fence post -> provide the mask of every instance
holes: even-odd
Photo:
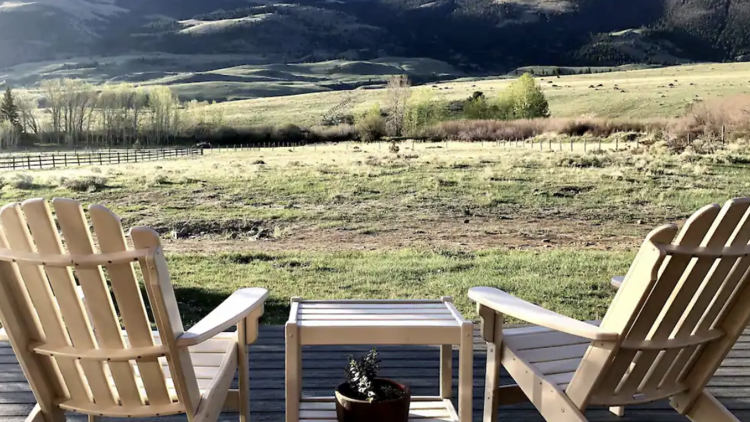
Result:
[[[41,169],[43,168],[42,157],[41,153],[38,157],[39,167]]]
[[[27,167],[30,171],[31,167],[31,163],[30,156],[31,155],[27,156]]]
[[[552,138],[550,138],[548,142],[549,142],[549,149],[551,152],[552,148]]]
[[[559,149],[559,151],[562,151],[562,143],[561,138],[558,137]]]
[[[721,136],[722,144],[725,144],[725,126],[722,125],[721,130]]]
[[[588,151],[587,150],[587,140],[588,139],[584,138],[584,152]]]
[[[55,155],[56,154],[52,154],[52,168],[56,168]]]
[[[571,138],[570,144],[570,148],[571,152],[573,151],[573,147],[574,147],[573,143],[573,139]]]
[[[598,140],[598,148],[600,152],[601,150],[601,136]]]
[[[16,157],[14,156],[12,156],[12,167],[14,171],[16,168]]]
[[[615,151],[619,150],[619,138],[616,137],[615,139],[616,143],[616,146]]]
[[[80,158],[80,157],[76,151],[76,155],[77,165],[79,166],[81,165]]]
[[[120,164],[121,162],[120,156],[120,152],[118,150],[117,155],[117,163]]]
[[[65,153],[64,155],[63,153],[64,163],[64,167],[67,167],[68,165],[67,157],[67,153]]]
[[[103,165],[103,159],[101,151],[99,154],[99,164],[102,165]]]

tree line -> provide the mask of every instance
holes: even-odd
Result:
[[[218,129],[224,125],[224,117],[221,107],[207,107],[209,103],[195,101],[181,102],[175,93],[165,86],[139,87],[124,85],[97,87],[83,81],[68,79],[57,79],[43,81],[38,92],[13,92],[10,86],[6,88],[0,108],[0,148],[13,148],[25,144],[51,144],[68,147],[102,148],[106,147],[133,148],[166,145],[186,137],[195,137]]]

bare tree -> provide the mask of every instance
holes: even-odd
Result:
[[[42,82],[41,86],[44,92],[46,101],[46,108],[50,116],[50,125],[55,141],[58,145],[61,143],[62,123],[62,112],[64,104],[63,91],[63,79],[55,79],[53,80],[46,80]]]
[[[386,103],[388,110],[388,116],[386,122],[386,128],[388,133],[392,136],[401,136],[403,132],[405,117],[409,100],[411,96],[411,84],[407,75],[396,75],[391,77],[387,85],[386,92]]]
[[[28,94],[21,93],[16,96],[16,104],[18,108],[20,119],[20,121],[23,133],[30,133],[39,136],[42,129],[37,117],[38,107],[38,102],[36,98],[34,98]]]

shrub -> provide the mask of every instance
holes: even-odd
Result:
[[[33,176],[28,175],[24,174],[15,174],[9,183],[13,188],[27,190],[34,188],[34,180]]]
[[[343,124],[335,126],[318,126],[311,128],[308,134],[308,140],[314,143],[327,142],[344,142],[354,140],[357,136],[357,132],[354,124]]]
[[[276,129],[276,138],[281,141],[298,142],[304,140],[305,136],[303,131],[300,127],[293,124],[286,124],[281,126]]]
[[[376,104],[371,108],[357,118],[356,125],[356,130],[360,139],[364,142],[374,142],[379,140],[386,134],[385,122],[381,113],[379,105]]]
[[[404,133],[409,136],[418,136],[423,129],[446,119],[448,111],[448,106],[447,101],[435,99],[428,99],[423,101],[408,105],[405,113],[404,124]]]
[[[160,174],[156,174],[147,182],[147,186],[151,187],[154,186],[164,185],[169,183],[168,177],[166,175]]]
[[[559,167],[588,168],[600,168],[605,167],[611,164],[611,159],[605,156],[587,155],[580,155],[577,154],[560,157],[555,164]]]
[[[60,178],[60,185],[72,191],[83,192],[93,192],[106,187],[107,179],[103,177],[93,176],[83,176],[85,177],[73,178]]]

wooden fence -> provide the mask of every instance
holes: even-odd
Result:
[[[203,150],[194,148],[176,148],[170,149],[123,150],[112,151],[73,153],[60,153],[29,155],[14,155],[0,156],[0,169],[9,169],[13,170],[22,169],[45,169],[89,165],[99,165],[143,162],[198,155],[203,155]]]

